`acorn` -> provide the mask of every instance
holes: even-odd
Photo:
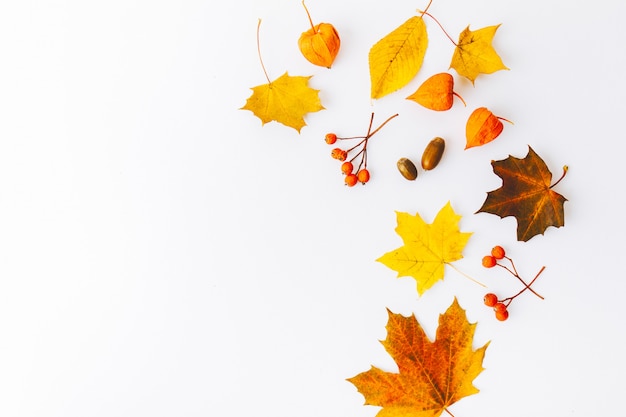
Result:
[[[302,33],[298,42],[299,48],[304,57],[312,64],[329,68],[331,67],[340,49],[340,38],[336,30],[332,24],[326,23],[321,23],[315,26],[303,1],[302,3],[305,9],[312,28]]]
[[[423,169],[428,171],[434,169],[439,163],[441,159],[445,149],[445,142],[443,138],[437,137],[431,140],[425,149],[421,160],[421,164]]]
[[[418,174],[417,169],[413,162],[407,158],[400,158],[397,163],[397,167],[402,176],[408,180],[412,181],[416,179]]]

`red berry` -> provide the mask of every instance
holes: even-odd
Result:
[[[494,256],[488,255],[486,256],[484,256],[482,260],[482,265],[487,268],[491,268],[495,266],[497,262],[496,258]]]
[[[370,174],[368,170],[366,169],[361,169],[357,174],[358,181],[364,184],[368,182],[370,178]]]
[[[503,259],[505,256],[505,250],[500,246],[494,246],[491,251],[491,255],[498,260],[501,259]]]
[[[493,307],[496,312],[500,312],[507,311],[507,307],[504,303],[498,302],[497,302]]]
[[[352,173],[353,171],[353,165],[351,162],[347,161],[341,165],[341,170],[343,174],[347,175]]]
[[[489,307],[494,307],[498,301],[498,300],[497,296],[493,293],[489,293],[484,296],[484,304]]]
[[[351,174],[346,175],[345,180],[345,184],[349,186],[350,187],[355,186],[358,181],[358,179],[356,175],[351,173]]]
[[[331,152],[331,157],[338,160],[343,161],[345,161],[347,157],[347,153],[345,150],[338,148],[334,148]]]
[[[336,134],[332,133],[329,133],[325,135],[325,139],[326,143],[330,145],[334,144],[337,140],[337,138]]]
[[[495,314],[496,318],[500,321],[504,321],[508,319],[509,315],[509,314],[508,310],[505,309],[501,311],[496,311]]]

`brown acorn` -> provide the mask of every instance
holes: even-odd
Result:
[[[442,157],[443,153],[445,149],[445,140],[439,137],[437,137],[431,140],[425,149],[421,160],[421,164],[423,169],[428,171],[434,169],[439,163]]]
[[[397,167],[402,176],[408,180],[412,181],[416,179],[418,174],[417,169],[413,162],[407,158],[400,158],[397,163]]]
[[[321,23],[315,26],[303,1],[302,2],[312,27],[301,35],[298,42],[299,48],[304,57],[312,64],[325,67],[330,68],[336,57],[340,48],[340,39],[338,34],[333,25],[328,23]]]

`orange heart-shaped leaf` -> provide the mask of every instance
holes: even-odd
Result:
[[[481,146],[494,140],[499,136],[503,129],[503,124],[501,120],[508,121],[507,119],[494,115],[491,111],[484,107],[480,107],[473,111],[469,117],[466,126],[466,145],[465,149],[478,146]]]
[[[465,105],[464,99],[453,91],[454,83],[454,79],[452,75],[448,73],[439,73],[432,76],[422,83],[420,87],[411,95],[406,99],[414,101],[423,106],[429,109],[437,111],[443,111],[448,110],[452,107],[454,96],[458,96]]]

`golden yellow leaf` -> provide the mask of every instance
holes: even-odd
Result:
[[[455,299],[446,312],[439,317],[439,323],[434,343],[430,341],[414,315],[407,317],[388,311],[387,338],[381,343],[397,364],[399,373],[387,372],[373,366],[368,370],[348,379],[365,398],[365,404],[383,407],[378,413],[376,417],[438,417],[450,406],[462,398],[480,392],[473,384],[473,380],[483,371],[482,363],[489,342],[475,351],[472,346],[476,325],[468,322],[465,312]]]
[[[414,16],[380,40],[369,51],[369,61],[371,84],[371,98],[378,99],[405,86],[415,77],[422,65],[428,42],[426,27],[421,16]]]
[[[319,90],[315,90],[308,86],[308,81],[312,76],[289,76],[287,72],[272,82],[251,88],[254,93],[248,98],[246,103],[241,109],[251,111],[265,124],[271,121],[277,121],[300,132],[301,128],[306,125],[303,117],[310,112],[316,112],[324,109],[319,98]]]
[[[457,215],[448,202],[439,212],[432,224],[428,224],[417,214],[413,216],[407,213],[397,212],[397,223],[396,232],[403,240],[403,246],[385,254],[377,260],[397,272],[399,277],[412,276],[417,282],[417,290],[420,295],[444,277],[444,266],[462,258],[462,251],[472,233],[460,232],[458,225],[461,216]]]
[[[500,25],[494,25],[472,31],[468,27],[460,33],[458,44],[455,49],[451,63],[449,68],[454,68],[458,74],[467,78],[473,83],[479,74],[489,74],[501,70],[508,69],[504,64],[492,45],[492,41],[495,34]]]

